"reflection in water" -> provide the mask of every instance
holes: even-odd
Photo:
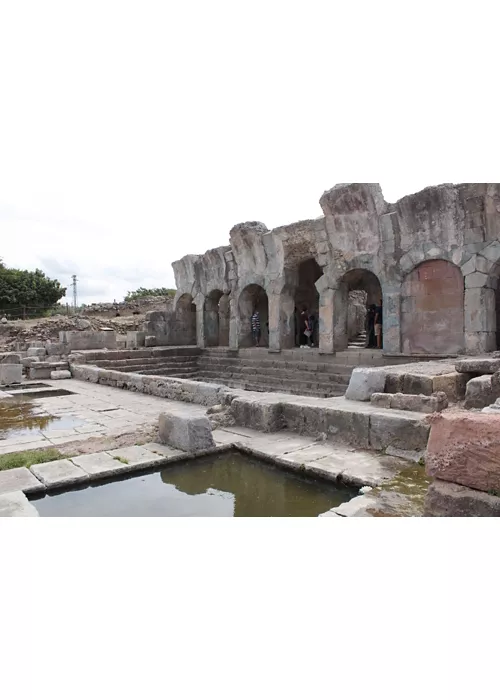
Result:
[[[243,517],[316,516],[352,498],[355,492],[347,489],[338,489],[328,483],[310,480],[273,468],[260,461],[235,452],[205,458],[171,467],[160,472],[139,476],[33,500],[35,506],[42,516],[225,516]]]
[[[85,422],[72,416],[55,417],[48,415],[43,408],[24,398],[15,398],[0,401],[0,441],[6,439],[33,436],[36,440],[36,435],[48,428],[67,429],[80,426]]]

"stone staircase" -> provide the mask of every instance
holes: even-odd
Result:
[[[361,349],[366,348],[367,340],[367,333],[363,330],[353,339],[349,341],[348,349]]]
[[[199,352],[196,348],[186,347],[184,348],[170,348],[154,349],[154,353],[142,350],[111,352],[106,353],[103,359],[99,358],[91,363],[101,368],[150,375],[168,376],[177,378],[194,379],[198,376],[198,358]]]
[[[223,348],[213,348],[203,351],[198,360],[198,380],[215,383],[221,383],[234,388],[241,388],[252,391],[268,392],[272,391],[307,396],[324,397],[339,396],[345,393],[354,365],[336,361],[336,356],[319,355],[317,350],[307,349],[284,351],[278,354],[269,353],[266,348],[256,348],[241,350],[237,353]]]

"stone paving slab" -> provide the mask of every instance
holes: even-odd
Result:
[[[282,456],[284,459],[295,462],[299,464],[308,464],[316,460],[318,460],[324,457],[328,457],[332,452],[332,445],[327,443],[311,443],[310,440],[308,445],[299,449],[293,450]]]
[[[332,510],[338,515],[345,517],[373,517],[368,511],[377,507],[377,499],[373,498],[368,495],[362,495],[354,498]]]
[[[130,466],[134,466],[140,464],[153,463],[164,458],[140,446],[131,446],[115,449],[107,453],[113,457],[119,457],[128,461]]]
[[[72,457],[71,462],[83,470],[92,478],[111,476],[126,472],[130,470],[130,464],[125,464],[114,458],[109,454],[104,452]]]
[[[33,505],[26,497],[22,491],[16,491],[0,495],[0,517],[38,517],[39,513]]]
[[[21,491],[25,493],[33,493],[43,491],[45,486],[32,474],[28,468],[24,467],[20,467],[16,468],[0,471],[0,494],[16,491]]]
[[[151,442],[140,446],[147,450],[163,457],[169,457],[178,456],[184,454],[182,451],[164,444]]]
[[[33,474],[48,488],[57,488],[77,484],[88,480],[88,475],[84,470],[74,464],[68,459],[64,459],[33,465],[29,468]]]
[[[48,439],[43,438],[35,442],[25,443],[18,443],[10,445],[4,446],[2,442],[0,442],[0,454],[8,454],[30,450],[49,448],[53,445]]]

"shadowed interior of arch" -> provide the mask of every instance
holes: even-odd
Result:
[[[260,317],[261,335],[260,345],[264,346],[268,346],[269,342],[269,329],[268,325],[269,317],[269,310],[268,297],[266,291],[259,285],[255,284],[251,284],[244,288],[240,295],[238,304],[239,324],[239,347],[251,347],[253,343],[251,327],[251,317],[256,309],[259,313]]]

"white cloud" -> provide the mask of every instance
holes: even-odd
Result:
[[[471,56],[482,65],[493,65],[494,23],[480,23],[453,5],[453,32],[449,31],[450,14],[433,3],[431,23],[424,9],[404,15],[400,4],[254,2],[248,7],[232,2],[144,3],[140,6],[103,0],[78,4],[48,1],[3,4],[0,15],[0,189],[0,255],[8,264],[25,267],[47,264],[66,286],[73,272],[79,276],[81,301],[118,299],[135,286],[172,286],[171,262],[183,255],[226,244],[230,227],[241,220],[262,220],[270,227],[321,214],[318,201],[323,191],[342,181],[380,181],[389,202],[432,183],[488,179],[481,157],[495,163],[495,144],[486,129],[472,129],[473,121],[486,116],[475,99],[493,89],[486,70],[476,70]],[[479,145],[482,137],[489,139],[487,150]],[[466,55],[456,52],[466,44]]]

